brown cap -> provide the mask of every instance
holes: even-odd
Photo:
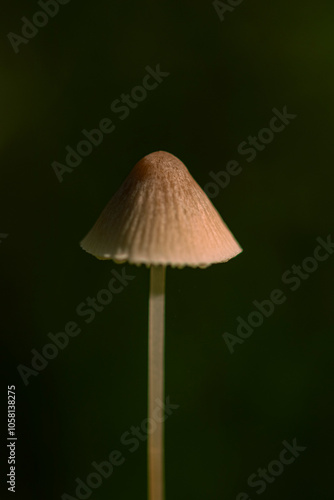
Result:
[[[137,264],[205,267],[213,263],[226,262],[243,251],[205,193],[195,181],[183,163],[171,153],[159,151],[146,156],[137,163],[122,185],[104,209],[94,226],[80,244],[83,249],[101,259],[113,259],[117,261],[126,261]]]

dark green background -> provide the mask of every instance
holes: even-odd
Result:
[[[137,2],[113,1],[80,2],[73,0],[15,55],[6,33],[20,34],[23,15],[30,19],[39,8],[36,2],[12,1],[1,17],[1,157],[0,232],[9,234],[0,242],[1,284],[2,401],[6,401],[6,385],[17,384],[17,498],[29,500],[60,499],[63,493],[74,495],[75,477],[85,479],[92,470],[91,462],[105,460],[113,449],[121,449],[127,461],[91,495],[91,499],[146,499],[146,444],[131,455],[119,442],[120,436],[133,425],[139,425],[146,416],[147,327],[148,269],[128,266],[128,272],[137,276],[89,326],[75,314],[76,305],[105,287],[115,263],[98,261],[81,250],[78,244],[135,163],[144,155],[161,148],[181,158],[202,187],[210,180],[209,172],[223,170],[230,159],[239,160],[243,170],[213,201],[244,249],[244,253],[226,265],[215,265],[206,270],[167,270],[166,393],[180,408],[166,421],[166,499],[235,499],[242,490],[257,499],[256,491],[247,486],[248,476],[278,457],[286,438],[308,448],[261,496],[265,499],[333,499],[333,434],[332,391],[334,255],[293,293],[280,280],[284,272],[313,254],[317,238],[333,234],[333,2],[244,1],[221,22],[211,3],[188,1]],[[17,364],[30,365],[32,348],[43,349],[49,332],[58,333],[71,319],[79,323],[83,330],[26,388],[17,372]],[[231,355],[222,339],[223,332],[235,333],[238,315],[246,318],[254,308],[252,301],[267,299],[274,288],[285,290],[287,301]],[[114,118],[116,129],[60,184],[50,164],[56,160],[63,163],[67,144],[73,147],[82,139],[81,130],[95,128],[104,117]],[[238,144],[267,125],[274,109],[285,106],[298,117],[250,163],[237,152]],[[171,73],[123,122],[110,111],[110,103],[142,82],[147,64]],[[6,434],[6,408],[1,431]],[[5,463],[1,477],[5,492]]]

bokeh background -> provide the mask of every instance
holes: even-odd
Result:
[[[10,32],[21,35],[23,15],[31,19],[40,8],[36,2],[14,1],[6,4],[1,20],[1,166],[0,233],[9,235],[0,239],[2,399],[6,404],[7,385],[16,384],[17,405],[17,499],[56,500],[66,493],[75,499],[75,478],[85,479],[93,470],[91,463],[105,461],[112,450],[119,449],[127,460],[89,498],[146,499],[146,448],[144,443],[132,454],[119,442],[122,434],[146,419],[148,271],[145,267],[125,267],[135,278],[89,325],[76,314],[76,306],[105,287],[116,264],[98,261],[81,250],[78,244],[135,163],[148,152],[166,149],[182,159],[202,187],[210,181],[210,172],[222,171],[230,159],[238,160],[243,170],[212,200],[243,247],[244,253],[226,265],[215,265],[205,270],[167,270],[166,393],[179,407],[166,422],[166,486],[168,499],[236,499],[241,491],[253,498],[333,499],[333,398],[332,391],[334,254],[293,293],[282,282],[282,274],[312,255],[318,239],[333,234],[333,2],[242,2],[220,20],[212,2],[169,1],[153,2],[71,2],[60,6],[56,16],[15,53],[6,35]],[[254,308],[252,301],[267,299],[275,287],[285,291],[287,300],[231,355],[222,336],[225,332],[236,333],[237,317],[246,318]],[[41,351],[51,333],[61,332],[68,321],[76,321],[83,331],[25,387],[17,369],[18,364],[30,366],[32,348]],[[60,183],[51,165],[55,161],[64,163],[67,145],[75,148],[82,138],[82,129],[95,129],[102,118],[113,119],[116,129]],[[260,495],[246,484],[250,475],[279,457],[283,440],[295,440],[307,449]],[[141,83],[148,67],[158,65],[170,75],[123,121],[109,108],[112,102]],[[298,116],[250,163],[238,151],[239,144],[269,124],[273,108],[284,109]],[[6,496],[6,464],[2,463],[2,498]],[[2,432],[6,435],[6,411],[4,407]]]

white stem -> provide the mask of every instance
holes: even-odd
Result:
[[[165,307],[165,266],[151,266],[150,279],[149,320],[149,357],[148,380],[148,416],[149,420],[148,449],[148,500],[164,500],[164,387],[164,339]]]

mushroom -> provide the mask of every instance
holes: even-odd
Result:
[[[158,151],[147,155],[138,162],[102,212],[92,229],[82,241],[81,246],[84,250],[100,259],[112,259],[117,262],[124,261],[135,264],[145,264],[150,267],[149,330],[148,404],[148,421],[156,424],[154,431],[148,433],[148,500],[164,500],[164,427],[163,418],[157,418],[157,401],[164,401],[164,336],[165,294],[165,273],[167,264],[173,267],[206,267],[214,263],[226,262],[243,251],[205,193],[195,181],[183,163],[172,154],[162,151]]]

